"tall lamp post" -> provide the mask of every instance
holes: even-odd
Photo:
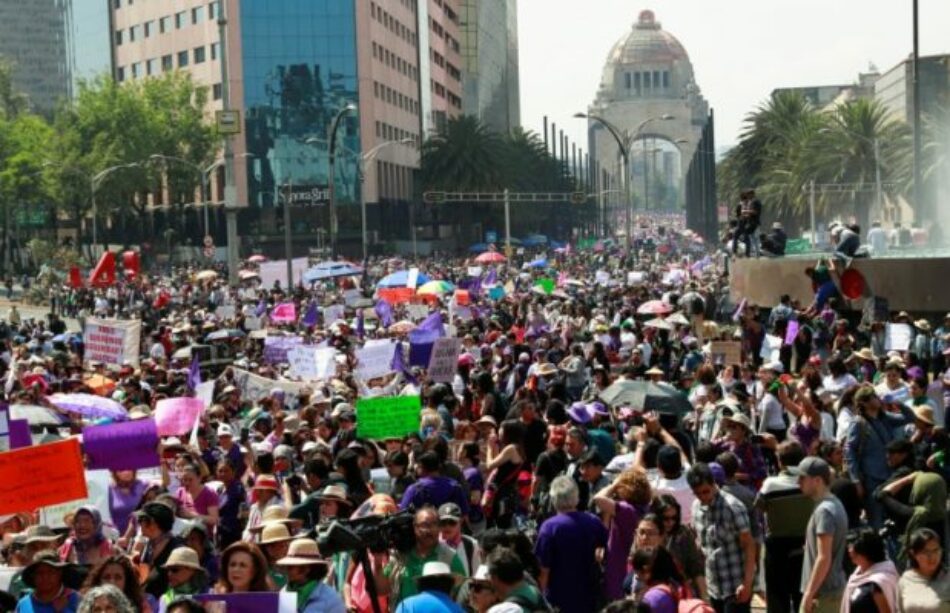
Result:
[[[633,200],[632,193],[632,183],[630,175],[629,155],[631,146],[637,139],[644,128],[651,122],[662,120],[666,121],[675,119],[672,115],[668,114],[647,118],[641,122],[632,133],[621,129],[604,118],[594,114],[578,112],[574,114],[574,118],[587,119],[600,124],[605,127],[617,143],[620,153],[623,169],[623,179],[622,190],[627,201],[626,212],[625,210],[626,242],[628,247],[632,245]]]
[[[337,112],[330,124],[328,134],[328,184],[329,206],[330,238],[331,258],[336,254],[337,246],[337,219],[335,203],[335,190],[334,186],[335,172],[336,136],[339,125],[345,115],[350,112],[357,112],[357,107],[349,102]]]

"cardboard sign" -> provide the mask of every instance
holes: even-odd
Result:
[[[297,347],[303,344],[303,339],[299,336],[269,336],[264,339],[263,359],[266,363],[273,364],[288,363],[288,353],[292,348]]]
[[[107,320],[91,318],[86,320],[83,332],[83,338],[85,346],[84,359],[88,362],[98,361],[110,366],[121,367],[126,360],[134,367],[139,367],[139,351],[141,332],[141,320]]]
[[[102,519],[105,524],[112,524],[112,519],[109,504],[109,487],[111,483],[111,471],[98,469],[85,471],[85,479],[87,495],[83,498],[45,507],[40,512],[40,523],[47,525],[54,529],[67,527],[64,520],[66,516],[71,514],[83,506],[93,506],[99,510]],[[147,478],[144,474],[139,474],[139,478]],[[160,480],[160,471],[155,477]]]
[[[381,440],[389,438],[401,438],[408,434],[419,431],[420,425],[421,401],[419,396],[398,396],[394,397],[370,398],[358,400],[356,407],[358,436],[375,440]]]
[[[329,325],[338,320],[342,320],[345,315],[345,305],[333,304],[335,305],[330,305],[324,308],[324,320],[326,325]]]
[[[300,390],[309,384],[284,380],[269,379],[239,368],[234,368],[234,385],[240,390],[242,398],[256,401],[268,395],[275,388],[284,391],[290,398],[285,400],[292,400],[298,395]]]
[[[22,512],[31,512],[42,507],[85,498],[88,494],[79,443],[75,438],[63,441],[0,453],[0,515]]]
[[[406,308],[408,318],[412,321],[420,321],[426,318],[429,313],[429,306],[422,304],[408,304]]]
[[[760,353],[760,357],[767,362],[775,362],[780,360],[780,351],[784,340],[782,337],[766,334],[761,347]]]
[[[380,344],[368,345],[356,350],[355,355],[358,362],[356,369],[356,375],[361,379],[365,381],[379,377],[385,376],[393,372],[391,365],[394,356],[396,344],[389,342]]]
[[[455,376],[458,364],[458,359],[462,344],[462,340],[458,338],[443,337],[435,340],[427,372],[429,379],[434,382],[441,383],[451,383]]]
[[[204,402],[198,398],[184,397],[178,397],[159,400],[156,404],[154,416],[158,434],[162,436],[180,435],[191,431],[196,419],[204,410]]]
[[[909,324],[901,323],[887,323],[885,326],[885,351],[908,351],[910,347],[913,335],[913,329]]]
[[[244,318],[244,326],[245,330],[249,332],[254,331],[260,330],[262,326],[261,318],[254,316],[249,316]]]
[[[710,344],[710,353],[713,364],[728,366],[741,364],[741,343],[737,341],[712,341]]]
[[[83,428],[83,447],[88,459],[87,467],[91,469],[128,470],[136,470],[160,465],[160,459],[157,452],[159,439],[156,423],[152,418],[129,421]]]

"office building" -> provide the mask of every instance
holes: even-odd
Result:
[[[506,133],[520,125],[520,105],[517,16],[517,0],[460,0],[463,98],[463,112],[477,117],[487,126],[498,133]]]

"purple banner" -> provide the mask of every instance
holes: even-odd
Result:
[[[293,348],[302,345],[303,341],[302,337],[296,336],[269,336],[264,339],[264,352],[263,350],[264,361],[269,364],[289,363],[288,352]]]
[[[784,345],[792,345],[797,337],[800,327],[798,320],[789,320],[787,324],[786,334],[784,340]]]
[[[83,429],[83,446],[88,459],[87,469],[103,468],[113,470],[133,470],[152,467],[160,465],[158,450],[159,438],[156,423],[152,418],[88,427]]]
[[[9,426],[10,446],[11,449],[23,448],[32,446],[32,439],[28,419],[11,419],[7,422]]]
[[[280,607],[280,593],[272,592],[256,592],[252,593],[212,594],[198,595],[194,598],[200,602],[225,602],[227,613],[246,613],[279,612],[285,610]],[[295,594],[293,601],[295,605]]]

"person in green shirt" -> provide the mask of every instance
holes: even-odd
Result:
[[[415,546],[407,552],[392,551],[389,563],[383,564],[374,558],[374,573],[379,595],[389,595],[391,608],[395,608],[403,599],[418,593],[416,579],[422,575],[424,565],[428,562],[442,562],[448,565],[454,575],[460,580],[466,576],[464,565],[454,550],[439,541],[439,522],[437,510],[433,507],[427,506],[416,512],[414,519]]]
[[[518,555],[510,549],[504,548],[499,548],[492,553],[488,562],[488,573],[496,596],[502,604],[517,606],[524,612],[541,611],[550,610],[550,607],[541,593],[537,588],[525,580],[525,567]],[[508,611],[512,608],[505,606],[503,610]]]

